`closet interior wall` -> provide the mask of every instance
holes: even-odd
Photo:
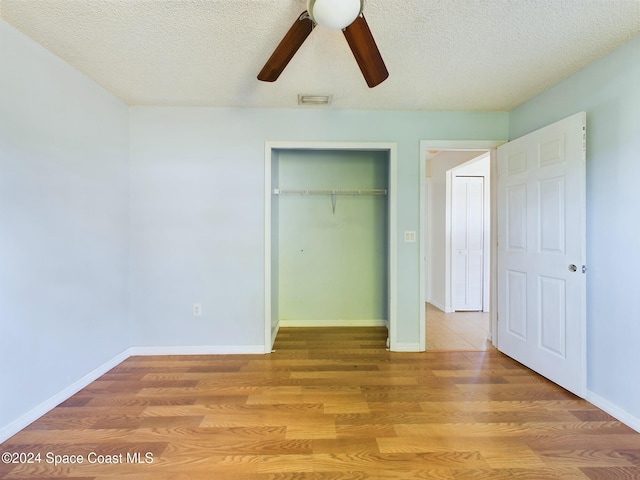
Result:
[[[389,184],[388,152],[351,150],[283,150],[275,151],[272,160],[272,229],[272,326],[357,326],[388,325],[388,200],[386,195]]]

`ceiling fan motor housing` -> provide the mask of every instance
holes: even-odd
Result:
[[[364,5],[364,0],[308,0],[307,7],[309,14],[314,22],[326,28],[334,30],[342,30],[351,24],[362,12]]]

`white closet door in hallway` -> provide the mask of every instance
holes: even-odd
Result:
[[[453,309],[457,311],[481,311],[483,307],[483,269],[484,261],[483,257],[484,241],[484,177],[453,176],[452,183],[452,282],[453,289],[452,293]]]

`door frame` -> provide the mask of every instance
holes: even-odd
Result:
[[[275,326],[276,334],[272,323],[272,201],[272,159],[274,150],[300,150],[331,151],[340,150],[363,151],[378,151],[387,152],[388,171],[389,175],[387,197],[388,219],[388,320],[388,346],[391,351],[398,351],[399,347],[397,340],[397,191],[397,144],[386,142],[291,142],[267,141],[265,147],[264,201],[265,205],[264,220],[265,243],[264,256],[265,260],[264,271],[265,292],[264,297],[264,343],[265,353],[271,352],[279,324]]]
[[[427,203],[426,192],[430,190],[430,182],[426,175],[426,164],[428,150],[468,151],[473,150],[485,150],[490,152],[490,277],[490,311],[492,344],[497,344],[497,226],[495,213],[497,206],[497,147],[509,141],[507,140],[420,140],[419,166],[420,178],[419,208],[420,236],[419,248],[420,252],[419,260],[420,321],[420,346],[423,352],[426,348],[426,314],[427,262],[431,259],[427,258],[429,246],[427,240]]]

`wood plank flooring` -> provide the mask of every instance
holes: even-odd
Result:
[[[132,357],[4,443],[0,450],[27,460],[26,455],[40,455],[40,463],[0,463],[0,478],[71,478],[88,480],[313,479],[492,479],[571,480],[640,479],[640,435],[593,406],[549,382],[496,351],[461,352],[391,353],[385,350],[386,330],[382,328],[342,328],[304,329],[281,329],[272,355]],[[73,464],[62,455],[82,455],[83,464]]]
[[[440,350],[487,350],[495,348],[488,339],[491,331],[490,313],[476,312],[463,312],[445,313],[432,305],[426,302],[426,347],[427,351]]]

